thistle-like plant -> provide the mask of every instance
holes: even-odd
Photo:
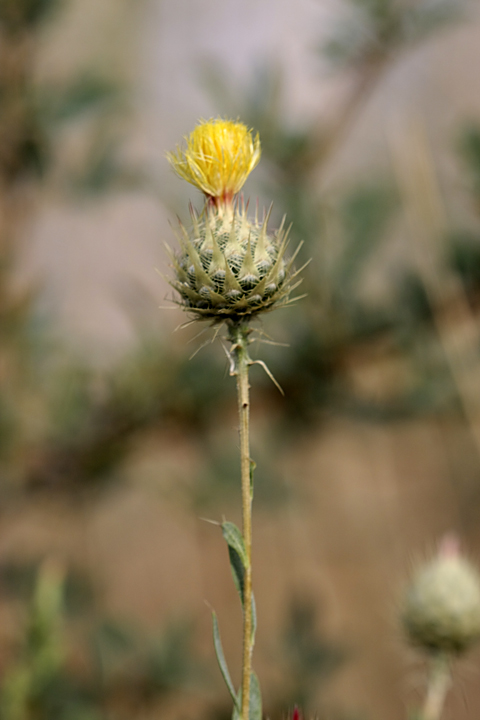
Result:
[[[178,236],[180,252],[170,252],[175,275],[169,282],[178,294],[177,302],[196,320],[209,320],[213,325],[226,324],[230,346],[230,374],[236,377],[239,413],[242,501],[242,532],[231,522],[224,521],[220,527],[227,543],[232,571],[243,609],[243,645],[241,686],[237,693],[230,676],[221,643],[217,619],[213,612],[214,645],[222,674],[232,698],[234,720],[261,720],[262,714],[259,683],[252,669],[252,660],[256,623],[255,607],[252,588],[252,509],[254,464],[250,456],[249,431],[249,411],[250,407],[248,369],[255,361],[267,369],[260,360],[252,361],[248,352],[252,330],[250,322],[262,313],[292,302],[291,292],[301,281],[297,279],[300,271],[291,271],[296,252],[290,260],[285,260],[288,232],[283,221],[279,230],[270,234],[267,228],[270,212],[261,221],[247,217],[248,203],[239,202],[236,196],[250,172],[260,160],[260,142],[244,124],[227,120],[215,119],[200,123],[186,140],[186,146],[167,156],[177,174],[201,190],[206,196],[205,206],[200,216],[191,208],[192,225],[189,231],[181,224]]]
[[[440,720],[451,681],[451,667],[454,660],[465,652],[480,639],[480,577],[475,567],[461,555],[457,538],[453,536],[448,536],[442,541],[437,557],[419,568],[407,590],[402,609],[402,621],[408,640],[428,656],[430,672],[424,706],[420,715],[421,720]]]

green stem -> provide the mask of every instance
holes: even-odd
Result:
[[[442,713],[445,701],[451,682],[451,676],[449,658],[444,654],[440,654],[433,657],[431,661],[431,666],[426,698],[421,716],[421,720],[440,720]]]
[[[248,369],[251,362],[248,353],[249,335],[251,331],[247,325],[235,324],[230,327],[229,339],[232,343],[232,356],[234,363],[233,373],[236,377],[239,417],[239,424],[241,463],[242,513],[242,530],[246,556],[246,563],[244,581],[243,606],[243,635],[242,690],[241,720],[249,720],[249,706],[252,665],[253,642],[252,631],[252,574],[251,559],[252,537],[252,500],[251,467],[249,432],[249,411],[250,407]]]

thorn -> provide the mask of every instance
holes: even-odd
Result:
[[[199,337],[209,330],[209,328],[207,327],[205,327],[201,330],[191,338],[188,340],[187,344],[189,344],[192,342],[193,342]]]
[[[217,338],[220,332],[222,326],[220,325],[218,325],[215,330],[213,337],[211,341],[212,345]]]
[[[217,526],[222,526],[220,525],[222,524],[217,521],[207,518],[203,517],[199,517],[198,519],[207,523],[210,524]]]
[[[201,350],[209,344],[211,344],[211,342],[208,338],[208,340],[204,341],[191,355],[188,359],[189,361],[193,359]]]
[[[263,368],[267,375],[272,381],[277,388],[284,397],[286,395],[285,394],[282,388],[269,369],[265,362],[260,360],[250,361],[250,365],[258,364],[259,365]]]
[[[288,343],[279,342],[271,340],[259,338],[257,342],[277,347],[290,347],[290,344]]]
[[[187,321],[179,325],[175,328],[173,332],[177,332],[180,329],[184,329],[193,324],[197,322],[197,320],[196,318]]]
[[[304,294],[290,298],[282,305],[285,306],[286,306],[295,302],[308,296],[308,293],[304,293]]]
[[[236,371],[234,359],[232,354],[226,347],[222,341],[222,346],[229,361],[230,369],[229,367],[229,372],[230,376],[234,376],[238,373]],[[233,346],[232,349],[233,351]]]
[[[193,225],[195,236],[198,238],[200,235],[200,233],[198,221],[198,216],[196,211],[191,202],[189,207]]]

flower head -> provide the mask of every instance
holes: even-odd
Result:
[[[289,260],[284,259],[289,233],[283,222],[277,231],[270,233],[267,228],[270,212],[264,214],[263,220],[258,219],[258,207],[254,220],[247,216],[248,204],[233,199],[260,158],[260,143],[258,135],[254,138],[245,125],[218,118],[200,123],[186,140],[186,148],[166,155],[177,174],[203,191],[207,197],[206,205],[200,216],[191,208],[192,227],[188,230],[180,223],[179,253],[170,252],[175,275],[170,282],[180,298],[177,302],[198,319],[210,320],[214,323],[226,322],[231,324],[246,322],[262,313],[293,302],[296,298],[289,299],[291,291],[301,283],[298,277],[300,270],[294,272],[292,265],[300,246]]]
[[[254,137],[249,129],[242,123],[218,118],[201,122],[186,139],[186,148],[177,147],[175,152],[167,154],[167,158],[178,175],[201,190],[218,205],[218,201],[230,202],[232,198],[242,187],[248,175],[258,163],[261,152],[258,134]]]

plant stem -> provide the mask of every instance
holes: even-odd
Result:
[[[448,657],[442,653],[432,658],[431,662],[431,666],[426,698],[421,716],[421,720],[440,720],[446,697],[451,681],[450,665]]]
[[[242,512],[242,531],[246,555],[243,596],[243,635],[242,690],[241,720],[249,720],[250,690],[252,667],[253,639],[252,634],[252,574],[251,559],[252,537],[252,504],[253,490],[251,478],[251,466],[249,432],[249,411],[250,407],[248,369],[251,362],[248,353],[249,335],[251,331],[247,325],[235,324],[230,327],[229,339],[232,343],[232,355],[234,366],[231,373],[236,375],[238,404],[241,464]]]

